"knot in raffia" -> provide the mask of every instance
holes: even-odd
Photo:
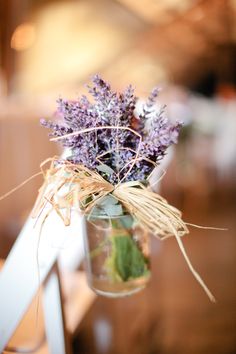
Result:
[[[132,215],[139,223],[141,227],[162,240],[172,236],[176,238],[177,242],[191,272],[207,294],[211,301],[215,301],[214,297],[192,265],[184,248],[181,237],[189,232],[187,225],[182,219],[182,214],[178,209],[169,204],[166,200],[139,181],[135,181],[120,183],[115,186],[108,182],[99,174],[81,165],[76,165],[64,160],[55,164],[55,158],[51,160],[51,165],[44,175],[44,183],[40,189],[39,194],[34,207],[32,216],[38,219],[47,204],[51,204],[51,211],[55,210],[66,226],[70,224],[71,209],[76,208],[83,213],[90,214],[95,206],[101,202],[104,197],[110,194],[120,202],[126,211]]]

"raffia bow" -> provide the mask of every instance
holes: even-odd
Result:
[[[147,230],[155,236],[162,240],[172,236],[176,238],[177,242],[191,272],[207,294],[211,301],[215,302],[215,298],[199,275],[193,267],[187,255],[182,242],[181,237],[189,232],[187,225],[193,224],[188,224],[183,221],[181,212],[176,208],[172,206],[163,198],[138,181],[127,182],[121,183],[115,186],[108,182],[99,174],[80,165],[76,165],[64,160],[60,161],[55,165],[56,158],[46,160],[46,162],[51,161],[51,165],[44,175],[44,183],[40,189],[32,214],[32,216],[38,219],[49,202],[51,209],[47,211],[42,222],[42,226],[51,211],[55,210],[66,225],[70,225],[71,209],[76,207],[86,214],[91,213],[94,206],[100,202],[106,195],[111,194],[123,205],[128,212],[134,216],[143,228]],[[197,227],[206,228],[196,225],[192,225]]]
[[[98,173],[90,170],[84,166],[73,164],[66,160],[62,160],[57,157],[46,159],[41,165],[41,172],[34,175],[15,188],[1,197],[0,201],[40,174],[44,175],[44,182],[39,191],[39,194],[32,212],[32,217],[36,218],[36,223],[42,216],[41,225],[41,230],[47,218],[54,209],[66,226],[70,225],[72,208],[76,208],[86,214],[91,213],[93,208],[108,194],[112,194],[124,206],[127,211],[135,217],[142,227],[162,240],[174,236],[191,272],[202,287],[212,302],[216,302],[214,297],[200,276],[193,267],[187,255],[181,239],[182,236],[189,233],[187,225],[203,229],[226,230],[213,227],[205,227],[184,222],[182,219],[182,213],[176,208],[172,206],[163,198],[138,181],[125,182],[119,181],[118,185],[113,185],[107,181]],[[140,159],[145,159],[139,155],[142,138],[139,133],[128,127],[118,126],[100,126],[82,130],[51,139],[53,141],[64,139],[68,137],[104,129],[128,130],[137,136],[139,140],[134,159],[125,166],[130,165],[123,179],[127,176],[136,162]],[[44,172],[44,166],[50,161],[50,167]],[[47,209],[48,205],[52,207]]]

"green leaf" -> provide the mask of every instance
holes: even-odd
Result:
[[[100,206],[95,206],[94,208],[93,206],[92,213],[91,211],[90,217],[94,217],[105,216],[106,214],[105,210],[104,209],[99,207]]]
[[[120,221],[123,227],[127,229],[131,229],[134,223],[134,220],[132,216],[130,215],[126,215],[120,219]]]
[[[119,204],[113,205],[115,204],[105,204],[103,207],[103,208],[107,215],[112,217],[113,216],[118,216],[123,215],[123,210],[121,205]]]
[[[99,205],[103,206],[106,205],[113,205],[118,204],[119,201],[114,197],[112,195],[108,195],[106,196],[100,201]]]
[[[105,164],[100,164],[102,165],[97,166],[97,170],[101,172],[103,172],[109,175],[113,174],[114,172],[114,170],[112,168]]]
[[[126,236],[121,235],[121,236],[114,236],[115,256],[115,263],[116,269],[123,281],[126,281],[133,278],[137,278],[146,274],[147,274],[148,270],[146,260],[142,253],[137,246],[134,240],[130,236]]]

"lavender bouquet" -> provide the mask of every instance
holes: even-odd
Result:
[[[212,295],[192,266],[183,247],[181,237],[189,231],[181,216],[181,212],[172,206],[159,195],[151,190],[149,183],[150,175],[164,157],[169,146],[176,144],[181,126],[180,122],[172,123],[166,118],[165,107],[157,108],[158,88],[154,88],[139,113],[137,109],[137,98],[134,93],[134,88],[130,85],[121,93],[114,92],[108,83],[96,74],[88,88],[92,102],[84,95],[74,102],[59,98],[57,111],[58,121],[41,120],[41,124],[51,130],[50,135],[52,141],[60,141],[68,151],[67,159],[57,158],[51,159],[51,164],[45,175],[45,182],[41,189],[35,206],[34,215],[39,215],[47,203],[51,204],[67,226],[70,222],[71,209],[76,208],[83,212],[87,220],[87,232],[85,243],[90,286],[98,293],[109,296],[123,296],[137,291],[145,286],[150,275],[148,236],[150,232],[161,239],[174,235],[193,274],[203,287],[212,300]]]

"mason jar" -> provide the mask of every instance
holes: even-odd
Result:
[[[89,286],[98,294],[110,297],[121,297],[133,294],[145,288],[150,278],[150,265],[149,242],[149,234],[140,227],[131,215],[126,215],[110,217],[104,216],[91,216],[86,218],[86,227],[84,233],[85,255],[85,263],[88,282]]]

